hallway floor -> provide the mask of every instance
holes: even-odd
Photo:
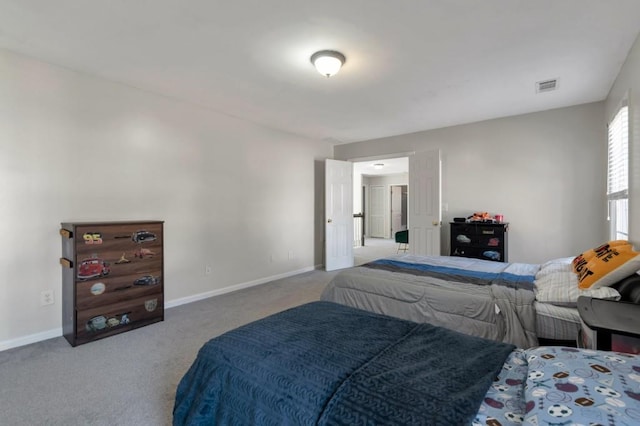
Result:
[[[365,238],[365,247],[358,247],[353,249],[354,255],[354,264],[359,265],[381,258],[397,254],[398,245],[394,239],[372,238]],[[404,253],[402,250],[400,253]]]

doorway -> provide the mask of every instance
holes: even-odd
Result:
[[[372,200],[371,185],[383,185],[387,188],[384,193],[387,202],[384,208],[384,212],[387,217],[384,226],[385,238],[393,239],[392,226],[395,231],[398,222],[409,231],[409,241],[414,240],[409,245],[410,253],[416,255],[437,255],[441,253],[441,167],[440,150],[428,150],[408,153],[404,156],[392,157],[377,157],[356,159],[352,160],[354,165],[354,183],[358,189],[365,187],[365,203],[361,203],[361,197],[354,201],[354,212],[367,210],[364,219],[364,225],[368,232],[365,237],[371,236],[371,204]],[[406,185],[406,206],[407,217],[405,222],[402,217],[394,219],[396,223],[392,225],[391,212],[391,186]],[[392,168],[401,163],[401,168]]]
[[[354,194],[354,213],[362,212],[364,217],[353,220],[361,220],[364,228],[363,244],[354,245],[354,261],[356,265],[372,260],[397,254],[397,246],[392,229],[404,226],[407,230],[407,222],[408,162],[408,157],[397,157],[399,158],[379,159],[363,161],[357,161],[353,162]],[[397,189],[393,190],[399,194],[397,202],[392,201],[392,189],[393,188],[402,188],[399,193]],[[391,219],[397,210],[405,210],[399,214],[397,219]],[[401,197],[404,191],[404,203]],[[392,204],[396,204],[393,209],[392,215]]]
[[[355,234],[354,222],[359,220],[362,225],[360,229],[371,230],[370,226],[366,221],[369,215],[365,213],[369,208],[367,201],[370,197],[369,189],[365,180],[366,175],[384,176],[390,172],[391,167],[386,167],[388,163],[404,162],[402,174],[407,178],[405,182],[387,182],[389,189],[393,185],[407,185],[407,213],[406,226],[409,231],[410,254],[419,255],[440,255],[441,197],[441,163],[439,150],[410,152],[404,156],[392,157],[388,160],[378,157],[345,161],[325,160],[325,269],[332,270],[327,267],[329,254],[336,252],[336,247],[343,247],[343,259],[353,265],[355,242],[365,240],[364,236]],[[345,220],[349,220],[350,224],[340,229],[349,230],[338,235],[333,232],[336,227],[333,218],[335,212],[328,207],[335,207],[334,199],[337,194],[347,195],[352,200],[350,213],[345,197],[341,213]],[[348,183],[340,183],[344,189],[336,192],[334,182],[328,177],[333,175],[328,165],[341,163],[346,168],[342,174],[346,175],[348,166]],[[390,219],[385,226],[389,236],[388,240],[393,241],[391,234],[391,201],[386,211]],[[391,200],[391,190],[385,192]],[[364,196],[360,190],[365,187]],[[349,185],[348,191],[343,185]],[[400,217],[401,227],[403,222]]]

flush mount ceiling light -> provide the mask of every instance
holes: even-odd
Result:
[[[385,166],[384,165],[383,163],[377,163],[372,166],[376,169],[381,169]]]
[[[345,56],[340,52],[329,50],[315,52],[310,58],[311,62],[316,68],[320,74],[324,75],[328,78],[336,74],[340,69],[346,60]]]

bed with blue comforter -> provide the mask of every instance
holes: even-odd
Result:
[[[276,314],[216,337],[203,346],[191,367],[181,380],[176,393],[173,425],[446,425],[587,424],[630,425],[640,422],[640,360],[638,356],[564,348],[515,349],[513,345],[470,336],[440,327],[393,318],[329,302],[315,302]]]
[[[413,321],[435,324],[473,335],[512,344],[522,348],[537,346],[534,281],[540,265],[519,263],[505,263],[464,257],[397,255],[340,271],[325,289],[320,299]]]

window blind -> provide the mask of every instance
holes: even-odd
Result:
[[[609,209],[610,235],[612,239],[628,239],[628,221],[629,173],[628,169],[629,159],[628,138],[629,140],[628,123],[628,106],[626,103],[622,105],[609,125],[608,134],[608,162],[607,185],[607,196]]]
[[[628,122],[628,105],[623,105],[618,112],[609,126],[608,133],[608,178],[607,193],[609,200],[619,199],[628,197]]]

